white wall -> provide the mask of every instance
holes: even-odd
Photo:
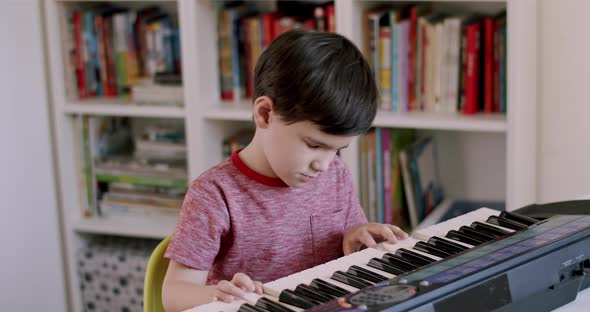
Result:
[[[544,0],[540,2],[539,22],[540,26],[539,35],[540,48],[539,55],[539,125],[539,144],[537,198],[538,202],[546,202],[576,198],[584,194],[590,194],[590,37],[588,25],[588,12],[590,12],[590,0]]]
[[[44,66],[40,20],[40,1],[30,0],[3,0],[0,15],[0,41],[2,45],[0,52],[0,154],[0,240],[2,249],[0,259],[0,309],[4,311],[66,311],[64,279],[59,237],[54,174],[51,152],[47,92]]]

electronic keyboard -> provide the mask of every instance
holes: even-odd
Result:
[[[578,291],[589,286],[590,280],[583,277],[590,275],[590,215],[560,215],[541,213],[541,217],[533,218],[519,213],[503,212],[486,208],[480,209],[415,232],[410,237],[395,244],[380,243],[377,249],[369,248],[265,284],[263,296],[252,293],[230,303],[212,302],[186,311],[193,312],[209,311],[274,312],[304,311],[317,312],[356,311],[414,311],[418,312],[479,311],[547,311],[575,300]],[[590,213],[590,201],[562,202],[554,208],[557,212],[572,203],[581,210],[584,206]],[[520,209],[525,212],[536,211],[530,206]]]

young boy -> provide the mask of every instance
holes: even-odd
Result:
[[[378,92],[369,66],[358,49],[347,39],[337,34],[305,31],[289,31],[280,36],[262,54],[255,68],[253,115],[256,131],[250,144],[193,181],[186,195],[175,233],[166,254],[171,259],[163,287],[163,302],[167,311],[179,311],[216,300],[229,302],[251,291],[262,293],[262,284],[326,262],[359,250],[363,246],[374,247],[377,241],[386,240],[393,243],[408,236],[396,226],[372,223],[368,224],[354,189],[351,174],[337,153],[370,127],[376,114]]]

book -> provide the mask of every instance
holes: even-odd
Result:
[[[402,164],[402,173],[408,206],[410,220],[412,228],[417,227],[420,222],[439,204],[443,197],[442,190],[440,185],[436,166],[434,144],[433,139],[429,137],[425,137],[418,140],[401,151],[400,156],[400,160]]]
[[[391,214],[392,218],[389,223],[393,224],[402,228],[406,228],[409,226],[409,222],[407,214],[408,211],[404,201],[404,192],[402,180],[402,171],[400,159],[400,151],[403,149],[413,141],[415,136],[415,129],[391,129],[391,153],[390,157],[391,165],[391,190],[392,194],[391,205]]]

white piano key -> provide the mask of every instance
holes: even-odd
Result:
[[[473,245],[461,242],[448,237],[441,236],[441,238],[447,239],[448,240],[459,245],[461,245],[468,248],[474,248],[475,246]]]
[[[434,260],[437,261],[439,261],[443,259],[443,258],[423,252],[419,250],[411,248],[407,248],[411,251],[419,254]]]
[[[258,294],[253,292],[248,292],[250,293],[246,293],[246,295],[242,297],[242,299],[252,304],[255,304],[263,295]]]
[[[278,298],[281,292],[285,289],[293,289],[301,283],[298,279],[294,278],[290,275],[279,279],[274,281],[263,284],[263,291],[264,293]]]
[[[265,294],[264,297],[288,308],[296,312],[300,312],[305,310],[304,309],[294,306],[281,302],[280,302],[278,297],[276,297]]]
[[[348,291],[353,293],[359,291],[359,289],[353,287],[348,285],[332,279],[328,277],[319,277],[319,279],[323,280],[326,282],[344,289]]]
[[[196,307],[183,311],[185,312],[233,312],[238,311],[241,305],[247,302],[247,301],[241,299],[237,299],[229,303],[227,303],[220,301],[216,301],[206,304],[200,305]]]
[[[386,242],[384,242],[380,244],[386,251],[391,253],[395,253],[395,251],[401,248],[407,248],[407,249],[412,247],[420,240],[414,237],[411,236],[403,240],[401,240],[397,243],[393,244]]]
[[[434,225],[427,228],[415,231],[412,235],[416,238],[423,240],[427,240],[431,237],[434,236],[444,237],[451,230],[458,230],[462,226],[470,226],[473,222],[478,221],[488,224],[486,221],[491,215],[498,216],[500,211],[495,210],[484,207],[457,217]],[[504,230],[506,228],[495,226]],[[513,230],[506,229],[510,232]]]
[[[358,266],[369,271],[376,273],[389,279],[395,278],[397,276],[388,272],[382,271],[375,268],[371,267],[366,264],[357,264],[357,266]]]
[[[304,270],[271,282],[264,284],[263,287],[264,293],[268,294],[277,298],[281,292],[285,289],[289,289],[293,290],[300,284],[304,284],[309,285],[313,279],[319,277],[324,276],[329,278],[336,269],[334,266],[328,266],[329,262],[324,264]]]
[[[387,251],[373,248],[367,248],[349,255],[345,257],[343,257],[344,261],[345,261],[352,264],[358,264],[360,263],[365,264],[369,262],[371,258],[377,257],[379,258],[383,256]]]

